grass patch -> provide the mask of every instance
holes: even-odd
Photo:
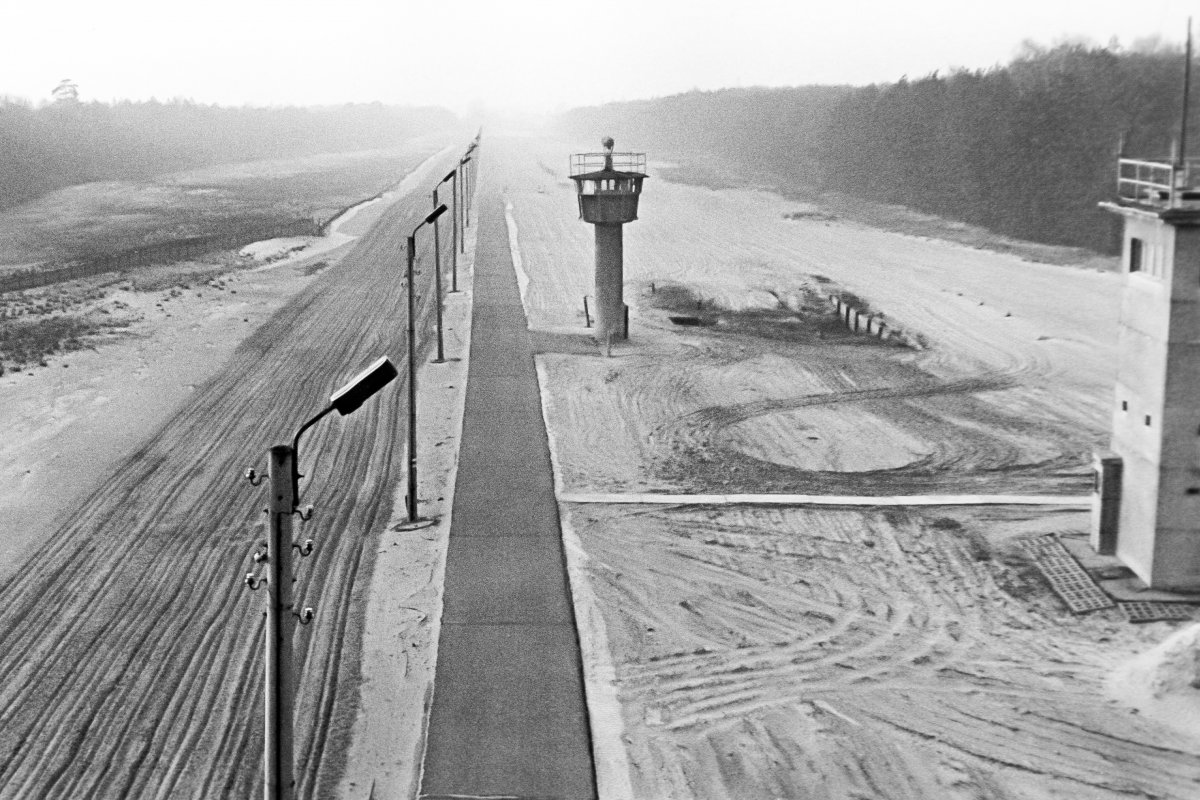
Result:
[[[99,337],[128,327],[135,317],[126,304],[119,301],[105,302],[107,291],[104,286],[86,282],[71,282],[41,289],[0,295],[0,365],[10,369],[36,365],[46,366],[46,357],[92,347]]]
[[[147,268],[128,274],[121,282],[121,287],[131,291],[144,292],[169,291],[175,289],[188,289],[194,286],[205,285],[219,289],[225,288],[223,276],[228,273],[248,266],[253,263],[252,259],[244,258],[232,253],[223,253],[213,257],[210,263],[199,264],[192,262],[162,265]]]
[[[706,329],[721,333],[746,335],[777,341],[812,343],[818,341],[872,344],[887,347],[896,346],[900,342],[883,342],[875,337],[848,330],[818,287],[815,277],[812,284],[806,283],[791,289],[769,291],[778,301],[777,307],[736,310],[726,309],[700,296],[690,287],[679,284],[656,285],[650,297],[650,306],[665,311],[669,320],[690,330]]]
[[[76,351],[90,347],[89,340],[101,333],[127,327],[129,323],[124,320],[101,319],[91,315],[66,314],[43,317],[0,321],[0,375],[6,366],[18,369],[32,365],[47,366],[46,356]]]

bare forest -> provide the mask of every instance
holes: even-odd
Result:
[[[1028,44],[1013,62],[987,70],[963,70],[865,87],[802,87],[720,90],[573,110],[561,118],[562,129],[577,137],[601,128],[632,145],[676,156],[697,150],[712,157],[703,174],[682,176],[718,186],[747,180],[802,199],[830,191],[905,206],[1036,242],[1113,252],[1117,244],[1114,220],[1097,209],[1097,202],[1111,197],[1115,184],[1115,157],[1122,143],[1127,156],[1157,158],[1167,156],[1178,133],[1184,64],[1182,51],[1150,42],[1130,48],[1070,43],[1049,47]]]

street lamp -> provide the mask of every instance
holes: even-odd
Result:
[[[464,226],[469,228],[469,217],[471,202],[471,194],[469,186],[472,172],[472,168],[468,167],[464,176]],[[468,148],[461,163],[465,164],[471,160],[471,154],[477,145],[473,141]]]
[[[436,291],[436,311],[437,355],[433,363],[445,363],[444,350],[442,292],[440,265],[440,233],[436,216],[433,221],[435,240],[435,274],[434,279]],[[438,194],[438,188],[447,181],[455,178],[457,170],[449,172],[433,189],[432,194],[433,205],[435,209],[439,207]],[[452,239],[452,255],[454,252],[454,244]]]
[[[470,155],[464,155],[459,162],[459,167],[458,171],[462,172],[463,184],[459,197],[459,206],[464,205],[467,186],[467,180],[469,169],[468,165],[471,160]],[[460,252],[465,253],[465,237],[464,232],[460,231],[459,242]],[[463,210],[456,207],[456,213],[455,224],[457,228],[458,222],[457,215]],[[453,278],[455,290],[457,289],[456,278],[456,273]]]
[[[451,250],[452,260],[452,286],[449,293],[457,293],[457,257],[459,250],[458,201],[458,178],[459,166],[455,166],[439,183],[439,186],[448,181],[452,181],[452,246]],[[435,205],[437,204],[435,189]]]
[[[327,407],[300,427],[290,444],[270,447],[268,464],[270,533],[265,551],[257,551],[252,558],[257,565],[265,562],[268,570],[265,577],[248,572],[243,580],[252,591],[267,584],[268,598],[265,633],[264,738],[264,800],[292,800],[295,795],[293,732],[296,679],[292,670],[294,626],[311,622],[314,611],[310,608],[296,611],[292,590],[293,577],[292,552],[294,548],[304,557],[312,553],[312,540],[306,540],[302,546],[294,543],[292,536],[293,513],[304,519],[311,518],[311,508],[298,512],[298,444],[303,433],[332,410],[346,416],[398,375],[396,367],[383,356],[333,394]],[[254,486],[263,481],[252,468],[244,474]]]
[[[417,446],[416,433],[416,371],[415,286],[414,282],[415,244],[416,233],[423,225],[435,222],[448,208],[443,203],[421,221],[407,238],[408,319],[407,323],[409,412],[408,451],[408,485],[407,502],[409,523],[417,522],[417,461],[416,454]]]

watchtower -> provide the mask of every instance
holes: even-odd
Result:
[[[645,177],[645,153],[613,153],[613,138],[603,137],[604,153],[573,154],[570,160],[570,176],[576,183],[580,219],[595,225],[595,265],[596,337],[602,341],[628,338],[627,310],[623,302],[623,225],[637,219],[638,202]]]
[[[1118,357],[1111,446],[1117,458],[1102,461],[1097,476],[1099,499],[1093,527],[1093,543],[1102,552],[1115,552],[1149,587],[1173,590],[1200,590],[1200,160],[1179,159],[1148,161],[1121,158],[1118,165],[1118,200],[1100,204],[1123,218],[1122,251],[1123,288],[1118,335]]]

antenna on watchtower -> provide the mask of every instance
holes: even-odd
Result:
[[[1192,18],[1189,16],[1185,53],[1185,62],[1182,104],[1182,112],[1177,162],[1177,166],[1184,167],[1186,163],[1187,153],[1187,136],[1190,88],[1190,79],[1192,60]]]

